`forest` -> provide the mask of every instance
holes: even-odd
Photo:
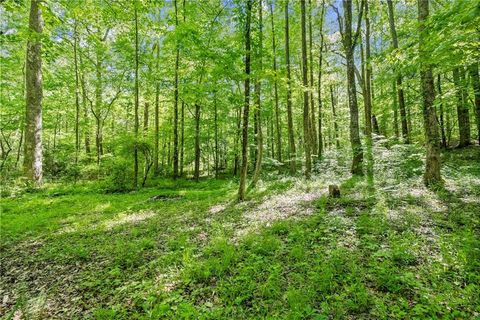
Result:
[[[480,317],[480,4],[477,0],[2,0],[0,6],[0,319],[475,319]]]

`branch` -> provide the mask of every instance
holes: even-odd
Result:
[[[330,5],[336,14],[337,19],[339,27],[339,31],[341,35],[342,41],[343,42],[344,37],[343,26],[343,22],[338,9],[334,4],[330,4]]]
[[[358,17],[357,26],[356,30],[352,43],[352,49],[355,48],[356,44],[357,41],[359,36],[361,24],[362,16],[363,16],[363,12],[365,5],[365,0],[362,0],[360,7],[360,11]]]

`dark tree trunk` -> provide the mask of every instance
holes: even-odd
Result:
[[[471,81],[474,93],[475,111],[476,120],[477,132],[477,137],[479,145],[480,145],[480,78],[479,74],[478,63],[474,63],[469,66],[469,71],[471,79]]]
[[[445,132],[444,114],[442,96],[441,80],[441,76],[439,73],[437,76],[437,85],[439,100],[440,100],[439,105],[439,109],[440,117],[439,121],[440,127],[441,139],[442,147],[445,148],[447,147],[447,142]]]
[[[426,166],[424,176],[424,183],[428,186],[441,183],[440,166],[440,151],[439,144],[438,127],[434,103],[435,97],[434,84],[431,64],[428,62],[430,59],[428,51],[425,50],[425,42],[429,35],[425,25],[429,15],[429,0],[418,0],[418,10],[419,32],[420,36],[419,43],[420,74],[421,78],[421,90],[423,98],[423,113],[425,134],[426,154]]]
[[[250,70],[251,48],[251,18],[252,0],[247,0],[246,6],[247,18],[246,16],[245,37],[245,63],[244,100],[243,118],[242,137],[242,159],[240,171],[240,180],[238,196],[239,201],[243,201],[245,198],[245,189],[247,176],[248,162],[248,123],[249,115],[250,93]]]
[[[301,0],[301,22],[302,44],[302,64],[303,86],[303,100],[304,105],[303,110],[304,141],[305,159],[305,175],[308,180],[311,175],[311,139],[310,128],[311,120],[309,116],[309,99],[308,86],[309,88],[308,79],[307,52],[306,28],[305,5],[305,0]]]
[[[135,31],[135,91],[134,114],[135,112],[134,127],[135,140],[134,147],[134,176],[133,187],[136,189],[138,185],[138,172],[139,168],[138,163],[138,143],[137,138],[138,140],[139,122],[139,113],[138,115],[139,109],[139,55],[138,32],[138,21],[137,4],[135,0],[134,7]]]
[[[280,163],[282,160],[282,140],[280,120],[279,100],[278,95],[277,71],[276,48],[275,28],[274,24],[273,3],[274,2],[270,2],[270,10],[272,33],[272,45],[273,59],[274,81],[274,86],[275,108],[275,121],[276,133],[277,155],[277,159]]]
[[[175,179],[178,177],[179,169],[178,135],[178,98],[179,94],[178,83],[178,74],[180,54],[180,46],[177,38],[176,43],[176,56],[175,60],[174,91],[174,103],[173,118],[174,116],[173,123],[173,178]],[[174,0],[175,12],[175,18],[176,32],[179,26],[178,19],[177,0]]]
[[[453,77],[456,90],[457,104],[457,112],[459,132],[459,143],[458,147],[464,147],[470,145],[470,127],[469,112],[468,107],[466,102],[465,91],[465,72],[463,66],[454,68],[453,73]]]
[[[257,78],[255,84],[256,106],[255,110],[257,126],[257,130],[256,139],[257,145],[256,154],[255,167],[251,183],[251,186],[254,187],[258,181],[260,176],[262,163],[263,153],[263,135],[262,131],[261,108],[261,79]],[[259,40],[258,57],[257,55],[258,63],[258,67],[260,74],[262,71],[262,50],[263,42],[262,25],[263,21],[262,16],[262,0],[259,0],[258,9],[259,15],[258,19],[259,23]]]
[[[323,52],[324,42],[323,27],[324,23],[325,5],[324,1],[322,1],[322,6],[320,20],[320,36],[319,59],[318,82],[318,141],[318,159],[322,158],[323,152],[323,144],[322,121],[322,74]]]
[[[200,104],[196,103],[195,106],[195,151],[194,172],[194,177],[195,181],[199,182],[200,170],[200,157],[201,153],[200,144],[200,128],[201,108]]]
[[[148,132],[149,113],[149,102],[145,102],[144,107],[144,121],[143,126],[144,134],[145,136]]]
[[[75,105],[76,109],[75,118],[75,163],[77,163],[79,155],[80,147],[80,128],[79,130],[80,122],[80,99],[79,94],[80,96],[79,90],[80,86],[79,81],[78,58],[77,49],[78,44],[77,21],[75,21],[74,28],[74,36],[73,34],[74,41],[73,45],[74,57],[75,84]]]
[[[154,158],[153,163],[154,169],[154,175],[157,176],[159,172],[159,105],[160,87],[160,83],[159,79],[156,79],[155,98],[155,126],[154,149]],[[157,43],[156,62],[156,71],[159,72],[159,59],[160,47],[160,43]]]
[[[296,154],[294,133],[293,124],[292,102],[291,81],[290,59],[289,46],[289,17],[288,10],[289,6],[287,0],[285,4],[285,51],[287,78],[287,117],[289,148],[289,155],[290,173],[295,175],[296,169]]]
[[[310,75],[309,93],[310,99],[310,125],[311,153],[318,155],[318,149],[316,121],[316,115],[314,103],[314,78],[313,55],[313,38],[312,15],[313,15],[312,10],[313,10],[311,0],[308,1],[309,7],[309,16],[308,14],[309,22],[308,20],[309,26],[309,63],[310,67],[309,71]]]
[[[403,82],[401,73],[398,71],[396,79],[397,93],[398,97],[400,114],[401,118],[402,136],[405,143],[409,143],[409,132],[407,122],[407,116],[405,104],[405,100],[402,81]],[[398,49],[398,39],[395,26],[394,17],[394,13],[392,0],[387,0],[389,16],[389,22],[392,39],[393,48],[396,50]]]
[[[365,91],[366,95],[364,98],[366,102],[365,105],[365,130],[367,138],[371,138],[372,130],[372,125],[371,121],[372,115],[372,89],[371,85],[372,79],[372,73],[370,45],[370,28],[369,5],[368,5],[369,1],[365,1],[365,25],[366,29],[365,34],[365,58],[366,62],[365,75]]]
[[[42,183],[43,172],[42,167],[43,156],[42,147],[42,99],[43,95],[42,88],[42,65],[41,52],[42,47],[40,39],[37,37],[43,32],[43,20],[41,11],[38,0],[32,0],[31,3],[29,21],[29,31],[32,35],[32,39],[29,39],[27,44],[26,67],[26,110],[24,156],[24,173],[27,178],[34,181],[38,184]]]
[[[337,120],[335,103],[336,101],[334,96],[334,92],[333,85],[330,85],[331,106],[332,108],[332,118],[334,126],[334,136],[336,148],[339,149],[340,145],[339,140],[339,130]]]

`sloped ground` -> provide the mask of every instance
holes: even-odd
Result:
[[[349,178],[347,160],[330,151],[316,168],[316,176],[308,182],[295,178],[267,178],[242,205],[235,202],[236,183],[217,181],[162,186],[124,195],[102,195],[88,187],[45,191],[2,201],[2,219],[1,314],[7,318],[80,318],[89,317],[106,319],[171,318],[239,319],[243,318],[388,319],[423,318],[469,319],[480,316],[480,151],[478,147],[447,152],[444,156],[445,187],[432,192],[424,188],[421,179],[423,155],[416,146],[390,146],[388,141],[377,138],[373,148],[374,160],[373,177]],[[333,200],[325,196],[329,184],[340,184],[342,198]],[[172,196],[173,201],[150,201],[160,193]]]

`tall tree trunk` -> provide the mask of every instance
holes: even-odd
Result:
[[[251,186],[254,187],[258,181],[260,176],[262,163],[263,153],[263,135],[262,131],[261,108],[261,79],[257,77],[255,84],[256,106],[255,111],[256,115],[257,127],[257,132],[256,139],[257,145],[255,167],[252,179]],[[262,57],[263,53],[262,49],[263,43],[262,22],[263,24],[262,11],[262,0],[259,0],[258,8],[259,18],[258,16],[259,26],[259,40],[258,57],[257,55],[258,63],[258,70],[261,75],[262,72]]]
[[[305,175],[308,180],[311,175],[311,139],[310,128],[311,120],[309,116],[309,99],[308,86],[309,88],[308,79],[307,52],[306,29],[305,4],[305,0],[301,0],[301,22],[302,44],[302,64],[303,86],[303,99],[304,105],[303,110],[304,140],[305,162]]]
[[[365,89],[366,95],[364,98],[366,102],[365,105],[365,130],[367,138],[371,138],[372,130],[372,124],[371,120],[372,116],[372,90],[371,86],[372,78],[371,53],[370,46],[370,28],[369,5],[369,1],[365,1],[365,25],[366,29],[365,36],[365,58],[366,62],[365,79]]]
[[[347,67],[347,72],[348,94],[350,114],[350,138],[353,157],[352,160],[351,173],[355,175],[359,175],[363,174],[362,161],[363,163],[363,154],[362,145],[360,140],[359,127],[359,116],[356,92],[355,74],[354,51],[359,32],[359,29],[354,35],[352,31],[352,1],[348,0],[343,0],[344,16],[344,22],[345,20],[343,43],[344,44]],[[363,1],[360,9],[359,20],[361,19],[363,8]]]
[[[309,63],[310,69],[309,67],[310,79],[309,89],[310,103],[310,117],[311,117],[310,121],[311,149],[312,154],[316,154],[318,157],[318,148],[316,122],[316,116],[314,102],[314,82],[313,47],[313,32],[312,21],[313,9],[312,5],[311,0],[308,1],[309,7],[309,16],[308,14],[309,22],[308,20],[309,26]]]
[[[289,43],[289,15],[288,10],[290,1],[286,0],[285,5],[285,51],[287,78],[287,117],[289,148],[289,155],[290,173],[295,175],[296,169],[296,154],[294,133],[293,124],[292,102],[291,81],[290,54]]]
[[[402,81],[403,82],[401,73],[397,71],[396,82],[399,106],[401,120],[402,134],[403,139],[405,143],[409,143],[409,132],[407,122],[407,114],[405,104],[405,100]],[[392,0],[387,0],[389,16],[389,21],[390,29],[392,40],[393,48],[398,51],[398,39],[395,26],[394,17],[394,13]]]
[[[280,120],[280,114],[279,105],[277,75],[278,77],[277,71],[276,48],[275,28],[274,21],[273,0],[270,4],[270,10],[272,33],[272,45],[273,59],[274,81],[274,86],[275,108],[275,123],[276,133],[277,155],[277,159],[280,163],[282,160],[282,140]]]
[[[447,142],[445,133],[444,114],[442,94],[441,81],[441,76],[439,73],[437,76],[437,84],[438,94],[440,102],[439,104],[440,120],[439,122],[440,126],[441,137],[442,147],[445,148],[447,147]]]
[[[397,90],[396,85],[397,87],[396,81],[397,80],[393,81],[392,90],[393,98],[392,96],[393,106],[393,116],[394,124],[393,122],[395,136],[398,140],[399,136],[399,132],[398,117],[398,99]],[[375,132],[376,133],[378,134],[379,133]]]
[[[214,145],[215,150],[214,151],[215,155],[214,156],[214,160],[215,178],[218,178],[219,174],[219,153],[218,132],[218,117],[217,98],[215,93],[214,104],[214,141],[215,147]]]
[[[247,176],[248,162],[248,125],[249,115],[250,93],[250,70],[251,48],[251,18],[252,0],[247,0],[246,7],[247,17],[246,15],[245,38],[245,69],[244,92],[245,97],[244,100],[243,119],[242,136],[242,159],[240,171],[240,180],[238,196],[239,201],[243,201],[245,198],[245,189]]]
[[[159,105],[160,87],[160,83],[159,79],[156,79],[155,98],[155,126],[154,149],[154,175],[157,176],[159,172]],[[159,62],[160,44],[158,41],[156,51],[156,71],[159,72]]]
[[[137,3],[135,0],[134,5],[135,32],[135,93],[134,112],[135,116],[134,123],[134,132],[135,136],[134,151],[134,178],[133,185],[136,190],[138,183],[138,172],[139,168],[138,161],[138,144],[139,118],[139,113],[138,115],[139,109],[139,55],[138,26],[138,22]]]
[[[41,9],[39,6],[39,0],[32,0],[31,3],[29,21],[29,31],[32,37],[27,43],[26,66],[26,111],[25,132],[24,165],[24,173],[27,178],[34,181],[38,184],[42,183],[43,172],[42,167],[43,156],[42,151],[42,74],[41,43],[39,36],[43,30],[43,21]]]
[[[174,115],[173,124],[173,145],[174,143],[173,150],[173,177],[175,180],[178,176],[178,167],[179,163],[178,150],[178,106],[178,74],[180,54],[180,46],[178,42],[178,37],[176,43],[176,50],[174,84],[174,104],[173,117]],[[177,0],[174,0],[175,12],[175,19],[176,31],[178,31],[178,19]]]
[[[194,178],[197,182],[199,181],[200,171],[200,157],[201,153],[200,146],[200,128],[201,108],[200,104],[196,103],[195,106],[195,151],[194,172]]]
[[[322,6],[320,20],[320,36],[319,59],[318,82],[318,156],[320,160],[323,154],[323,145],[322,122],[322,69],[323,57],[324,37],[323,30],[325,10],[325,0],[322,1]]]
[[[475,111],[477,130],[477,137],[479,145],[480,145],[480,80],[478,62],[470,65],[468,69],[470,74],[471,80],[472,85],[474,93]]]
[[[77,53],[78,39],[77,26],[77,22],[75,19],[74,28],[74,37],[73,35],[74,41],[73,45],[74,57],[74,61],[75,83],[75,104],[76,108],[75,119],[75,163],[77,163],[80,149],[80,128],[79,130],[80,122],[80,107],[79,94],[80,96],[79,90],[80,86],[79,82],[78,57]]]
[[[148,131],[149,113],[149,102],[145,102],[144,105],[144,116],[143,121],[144,119],[143,127],[144,135],[147,135]]]
[[[424,176],[424,182],[428,187],[441,182],[440,167],[440,154],[437,119],[434,104],[435,97],[434,84],[431,64],[429,63],[430,57],[428,51],[426,51],[424,42],[429,38],[428,31],[425,25],[429,15],[429,0],[418,0],[418,10],[419,32],[420,36],[419,41],[420,76],[421,76],[421,88],[423,99],[423,113],[425,134],[426,152],[426,164]]]
[[[336,113],[335,103],[336,101],[335,99],[333,86],[331,83],[330,88],[331,103],[332,111],[332,118],[334,126],[334,133],[335,143],[337,150],[338,150],[340,146],[339,139],[339,131]]]
[[[470,145],[470,127],[469,112],[465,97],[465,72],[463,66],[454,68],[453,73],[453,77],[456,90],[457,104],[457,112],[459,132],[459,143],[458,147],[464,147]]]
[[[102,73],[103,61],[102,53],[99,51],[101,50],[98,46],[96,49],[96,57],[95,70],[96,74],[95,89],[95,111],[91,110],[93,114],[96,119],[96,138],[95,136],[96,147],[97,163],[99,166],[102,153],[103,155],[102,136],[102,120],[101,116],[103,101],[102,93],[103,81],[102,79],[103,77]]]

